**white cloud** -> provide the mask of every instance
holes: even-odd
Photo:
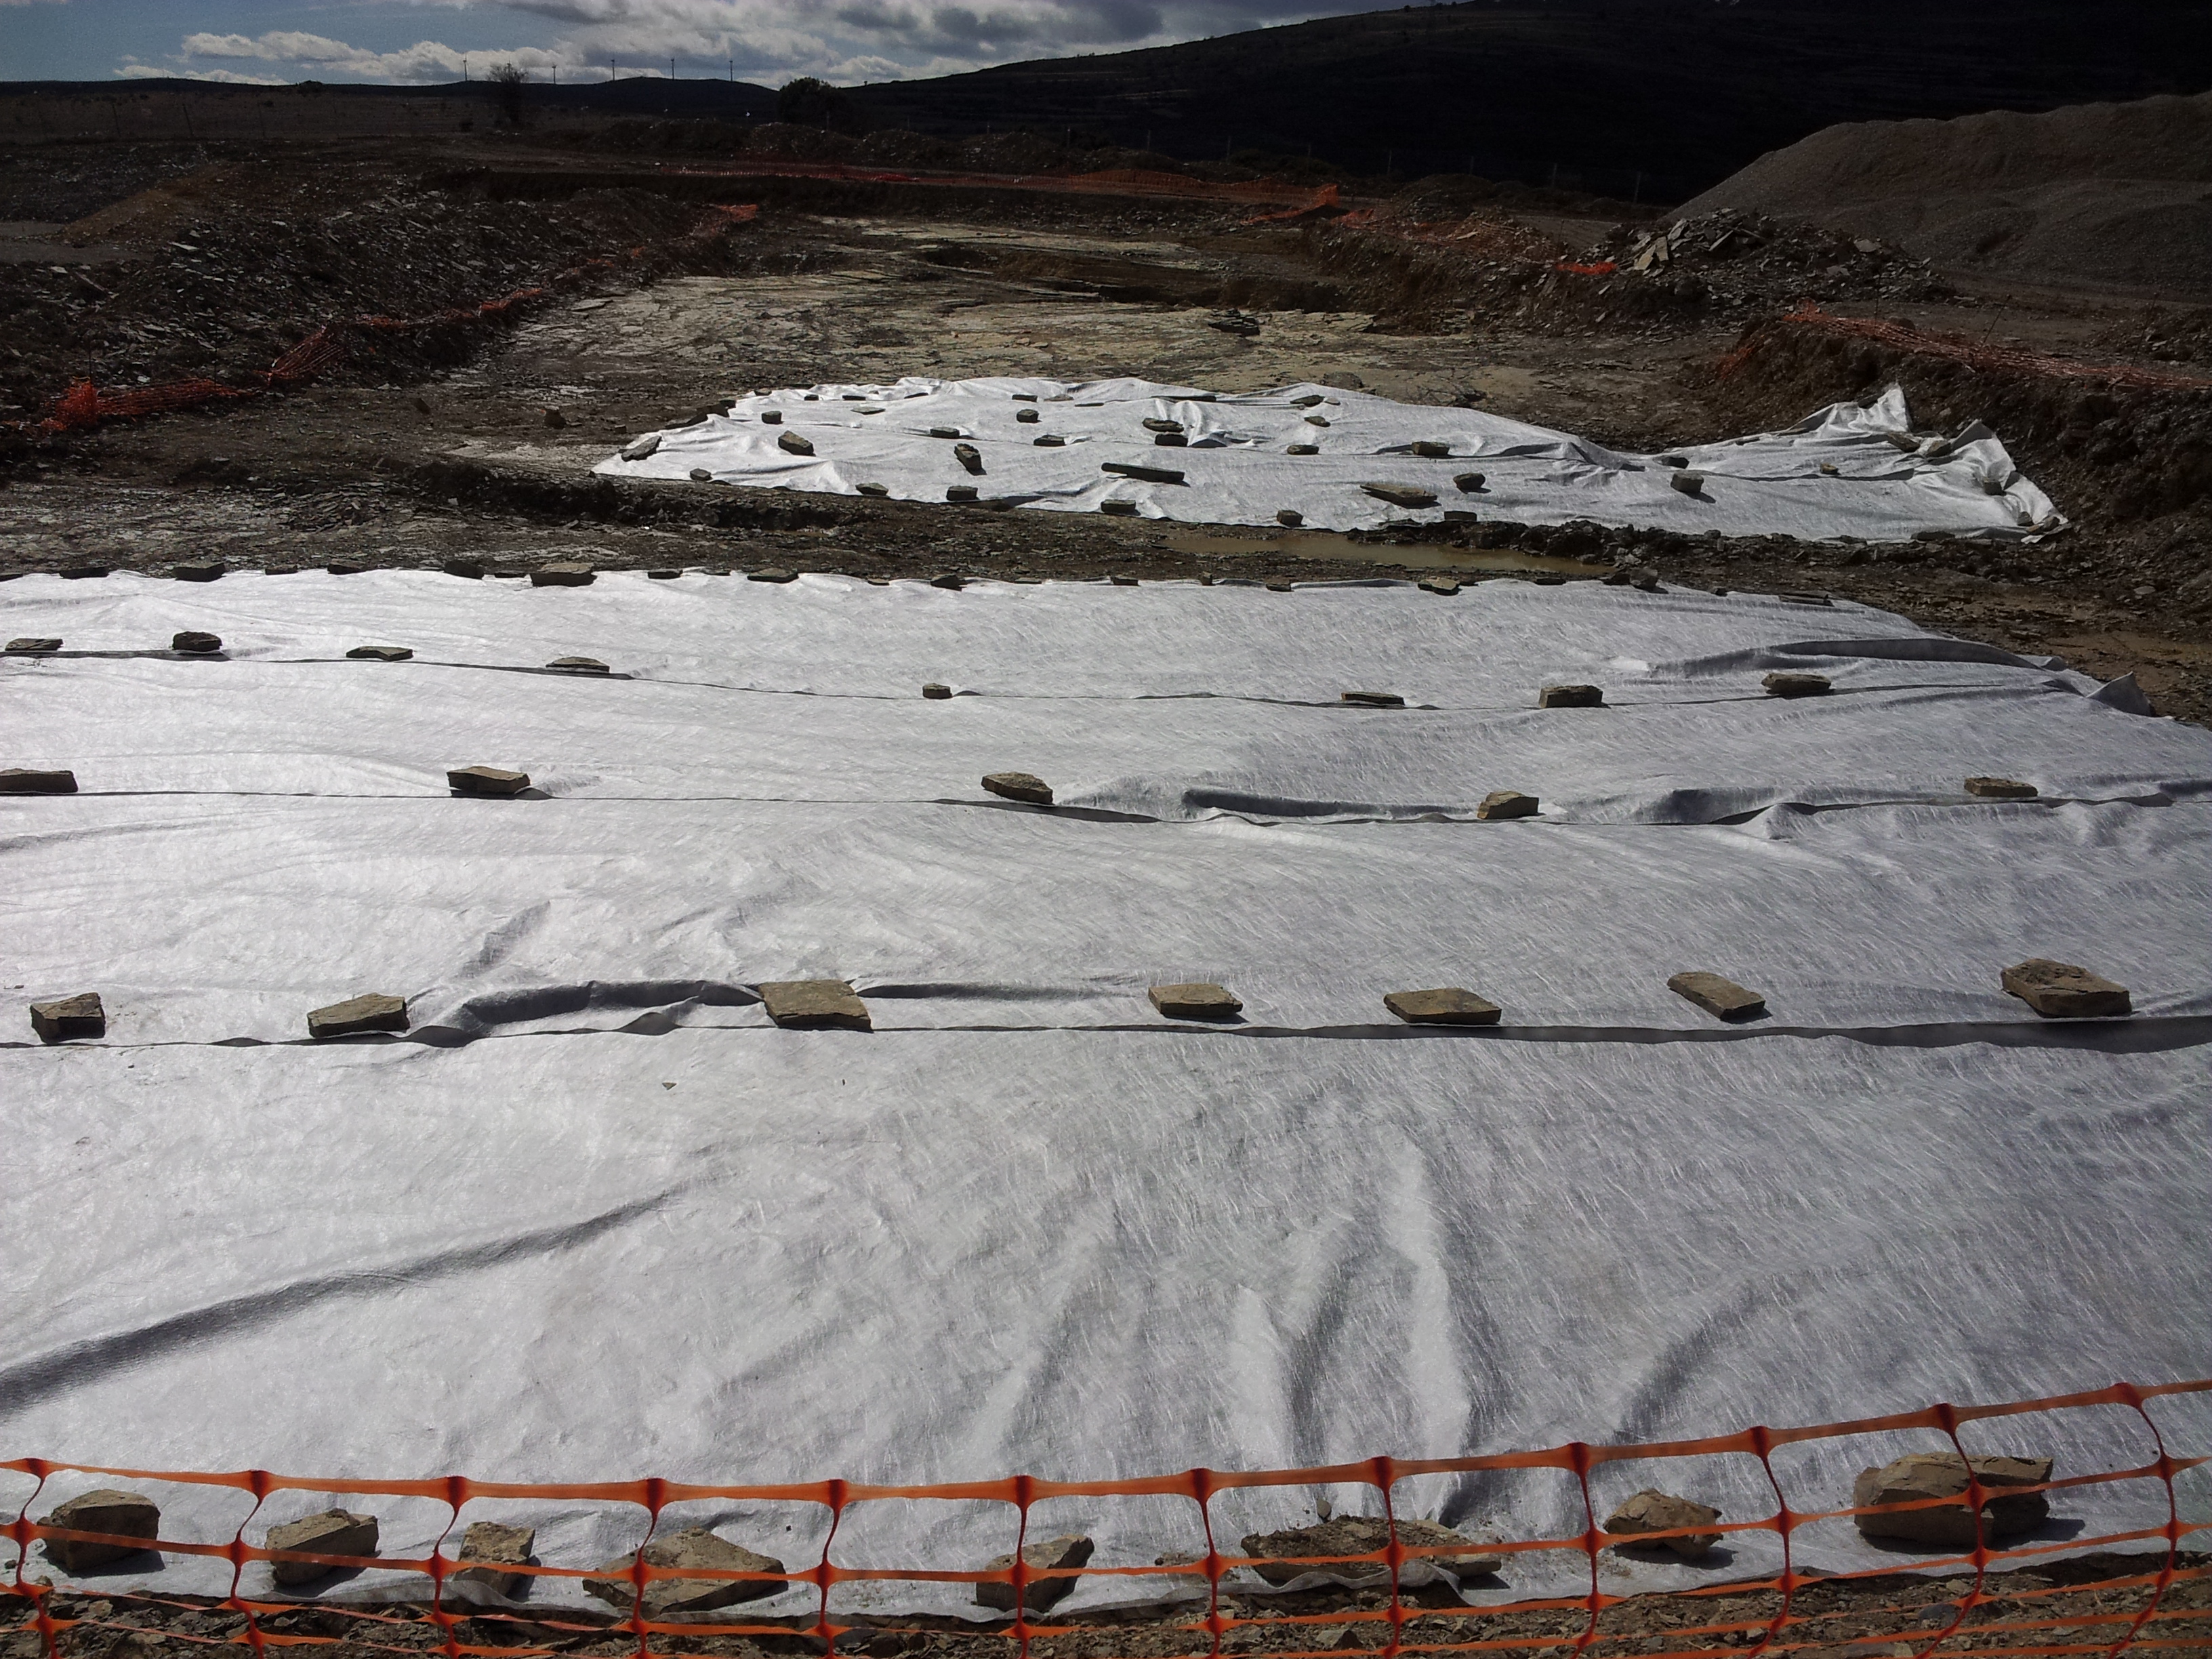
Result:
[[[114,72],[118,77],[127,79],[179,79],[234,84],[279,86],[288,83],[282,76],[258,76],[223,70],[189,69],[173,64],[147,64],[134,58],[125,60]]]
[[[558,70],[563,79],[665,72],[672,56],[679,74],[706,75],[732,65],[739,77],[774,84],[801,74],[845,82],[957,72],[997,63],[1098,50],[1117,51],[1370,8],[1371,0],[414,0],[425,11],[463,12],[496,7],[506,19],[520,13],[545,21],[546,39],[503,50],[459,49],[433,39],[390,52],[364,48],[325,35],[282,28],[255,35],[200,33],[184,37],[173,73],[265,78],[222,66],[240,62],[283,67],[292,79],[314,77],[409,83],[459,79],[465,56],[471,69],[510,60],[538,76]],[[122,74],[163,73],[140,66]]]

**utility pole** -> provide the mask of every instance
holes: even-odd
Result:
[[[672,56],[670,60],[670,78],[672,82],[676,78],[676,58]]]
[[[470,81],[470,76],[467,58],[465,54],[463,61],[465,84]]]

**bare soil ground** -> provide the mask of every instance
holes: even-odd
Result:
[[[1769,225],[1716,255],[1689,249],[1651,276],[1628,268],[1640,229],[1601,213],[1478,208],[1491,228],[1456,244],[1417,228],[1465,206],[1436,187],[1366,222],[1243,224],[1250,208],[1214,201],[806,179],[450,140],[210,158],[181,173],[171,152],[64,146],[20,153],[0,183],[0,218],[31,222],[0,270],[0,578],[36,569],[149,569],[213,557],[235,572],[477,560],[514,574],[555,557],[619,568],[840,569],[859,574],[1329,578],[1396,572],[1833,592],[2107,678],[2132,671],[2161,713],[2212,717],[2212,389],[2116,387],[2091,377],[1987,372],[1914,349],[1845,344],[1775,319],[1800,301],[1907,321],[1923,334],[2174,373],[2208,332],[2205,316],[2094,291],[2006,289]],[[906,374],[1145,375],[1236,391],[1336,374],[1398,398],[1482,408],[1644,450],[1772,425],[1901,379],[1928,428],[1987,417],[2075,526],[2037,544],[1921,542],[1889,547],[1484,524],[1338,537],[672,484],[615,484],[589,470],[621,441],[751,388]],[[290,391],[63,434],[38,428],[55,395],[82,376],[118,391],[203,374],[240,385],[317,325],[368,313],[422,318],[539,283],[550,290],[501,315],[382,334],[351,325],[345,363]],[[1261,320],[1249,338],[1207,326],[1228,306]],[[714,204],[757,201],[750,223],[712,222]],[[21,209],[66,201],[76,221],[37,220]]]
[[[2088,1555],[1986,1577],[1977,1595],[1972,1575],[1942,1578],[1902,1574],[1801,1584],[1786,1607],[1771,1584],[1718,1584],[1698,1593],[1628,1596],[1599,1613],[1589,1659],[1787,1650],[1794,1659],[1936,1659],[1956,1653],[2115,1652],[2126,1639],[2179,1659],[2212,1654],[2212,1590],[2202,1554],[2179,1557],[2179,1577],[2160,1593],[2155,1579],[2164,1555]],[[47,1603],[64,1659],[143,1659],[248,1640],[246,1612],[208,1599],[54,1593]],[[1391,1638],[1388,1597],[1382,1591],[1321,1590],[1261,1601],[1224,1594],[1218,1652],[1238,1654],[1381,1650]],[[1439,1585],[1404,1595],[1401,1643],[1528,1658],[1574,1649],[1590,1629],[1590,1614],[1579,1602],[1493,1612],[1464,1607]],[[419,1604],[287,1607],[255,1603],[258,1632],[283,1643],[319,1643],[340,1659],[365,1659],[376,1651],[444,1649],[447,1635]],[[1216,1651],[1201,1602],[1036,1621],[1073,1626],[1064,1634],[1031,1638],[1027,1650],[1037,1659],[1161,1659]],[[456,1620],[452,1636],[468,1650],[523,1648],[611,1658],[639,1651],[639,1638],[607,1615],[562,1611]],[[838,1639],[837,1650],[881,1659],[998,1659],[1018,1650],[1009,1626],[931,1618],[857,1626]],[[653,1650],[744,1659],[766,1653],[822,1653],[822,1643],[793,1629],[790,1635],[653,1637]],[[45,1643],[18,1607],[0,1630],[0,1659],[41,1659]],[[700,1616],[700,1622],[756,1623],[739,1608]]]

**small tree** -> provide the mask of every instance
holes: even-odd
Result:
[[[526,82],[526,71],[509,61],[500,64],[491,70],[488,78],[495,99],[501,120],[518,128],[524,124],[524,88]]]
[[[839,89],[815,77],[799,77],[781,87],[777,96],[777,118],[785,123],[827,125],[842,100]]]

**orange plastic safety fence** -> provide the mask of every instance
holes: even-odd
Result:
[[[2149,391],[2212,391],[2212,379],[2131,365],[2096,364],[2014,347],[1996,346],[1965,337],[1925,331],[1888,319],[1834,314],[1808,302],[1780,319],[1784,323],[1832,334],[1863,337],[1907,351],[1964,363],[1980,371],[2012,371],[2037,376],[2087,380]],[[1748,362],[1759,344],[1754,337],[1722,360],[1722,374],[1731,374]]]
[[[2206,1379],[2145,1387],[2122,1382],[2098,1390],[1977,1407],[1940,1405],[1884,1416],[1783,1430],[1759,1426],[1697,1440],[1601,1446],[1574,1443],[1544,1449],[1450,1459],[1390,1459],[1283,1470],[1208,1470],[1103,1481],[1055,1481],[1027,1475],[931,1486],[867,1485],[839,1480],[778,1485],[684,1483],[663,1480],[554,1485],[479,1481],[459,1476],[394,1480],[129,1469],[21,1458],[0,1463],[38,1483],[4,1534],[18,1547],[15,1576],[0,1594],[24,1604],[48,1659],[63,1632],[76,1627],[136,1629],[106,1618],[56,1616],[52,1586],[27,1577],[31,1544],[42,1538],[106,1542],[229,1561],[230,1594],[217,1605],[244,1620],[235,1634],[175,1633],[180,1640],[252,1647],[351,1644],[419,1656],[425,1626],[446,1655],[550,1653],[544,1633],[604,1636],[609,1627],[551,1607],[520,1613],[447,1601],[447,1584],[465,1564],[445,1551],[464,1507],[476,1499],[536,1498],[638,1505],[648,1517],[647,1542],[668,1505],[700,1498],[810,1504],[826,1510],[827,1528],[814,1566],[776,1572],[653,1566],[641,1542],[625,1571],[637,1591],[629,1616],[611,1626],[634,1637],[640,1659],[687,1652],[655,1638],[807,1635],[834,1656],[840,1638],[899,1629],[872,1615],[866,1625],[832,1617],[832,1588],[857,1581],[1008,1585],[1013,1617],[975,1633],[1025,1659],[1034,1640],[1100,1628],[1047,1622],[1031,1609],[1029,1586],[1042,1577],[1206,1581],[1203,1617],[1162,1616],[1193,1652],[1218,1659],[1233,1632],[1242,1650],[1272,1632],[1271,1659],[1336,1659],[1334,1649],[1299,1642],[1323,1625],[1376,1630],[1380,1659],[1546,1649],[1572,1657],[1609,1638],[1601,1617],[1628,1599],[1600,1589],[1600,1552],[1616,1544],[1658,1542],[1672,1534],[1612,1534],[1602,1529],[1590,1492],[1590,1474],[1605,1464],[1726,1455],[1756,1457],[1776,1504],[1771,1516],[1680,1529],[1777,1536],[1782,1566],[1771,1577],[1672,1594],[1691,1620],[1663,1632],[1671,1659],[1762,1659],[1837,1640],[1905,1642],[1918,1659],[1966,1631],[1980,1653],[2035,1656],[2206,1647],[2203,1631],[2163,1633],[2185,1619],[2212,1625],[2212,1607],[2165,1607],[2175,1584],[2203,1583],[2212,1570],[2181,1560],[2182,1542],[2212,1522],[2183,1522],[2174,1477],[2208,1461],[2173,1455],[2148,1406],[2162,1396],[2212,1391]],[[1964,1494],[1863,1508],[1794,1509],[1773,1462],[1786,1447],[1875,1432],[1932,1431],[1963,1457],[1962,1426],[2030,1413],[2122,1407],[2139,1419],[2157,1455],[2141,1466],[2076,1474],[2033,1487],[1988,1487],[1969,1469]],[[1951,1504],[1979,1515],[1991,1498],[2148,1482],[2138,1524],[2100,1534],[1994,1549],[1984,1534],[1973,1549],[1914,1562],[1920,1571],[1972,1571],[1971,1588],[1932,1607],[1881,1591],[1832,1611],[1797,1606],[1807,1587],[1893,1577],[1892,1565],[1844,1575],[1798,1571],[1794,1535],[1815,1522]],[[1401,1538],[1396,1508],[1401,1482],[1425,1476],[1547,1469],[1573,1476],[1585,1525],[1574,1534],[1480,1547],[1511,1559],[1560,1552],[1583,1559],[1588,1592],[1471,1606],[1411,1606],[1403,1595],[1408,1562],[1466,1553],[1467,1542],[1409,1546]],[[1366,1484],[1377,1490],[1389,1541],[1369,1553],[1292,1558],[1304,1566],[1387,1571],[1387,1606],[1268,1613],[1223,1577],[1256,1559],[1223,1553],[1214,1534],[1216,1498],[1235,1490]],[[254,1507],[222,1542],[111,1536],[33,1522],[29,1516],[48,1480],[60,1472],[233,1489],[251,1494]],[[1015,1509],[1011,1565],[1001,1569],[842,1567],[832,1559],[842,1522],[860,1504],[928,1499],[1000,1502]],[[1204,1553],[1153,1565],[1034,1568],[1023,1559],[1033,1507],[1050,1498],[1185,1498],[1195,1505]],[[281,1491],[427,1499],[447,1506],[445,1526],[427,1558],[358,1558],[248,1545],[245,1533],[267,1498]],[[261,1620],[299,1607],[242,1595],[245,1568],[262,1560],[404,1570],[428,1577],[428,1599],[396,1597],[380,1607],[314,1603],[319,1615],[350,1621],[343,1636],[264,1631]],[[654,1580],[757,1580],[814,1587],[815,1612],[805,1620],[675,1623],[647,1617],[643,1591]],[[2126,1546],[2148,1547],[2130,1570],[2087,1582],[2005,1587],[2003,1617],[1967,1624],[1969,1612],[2001,1598],[1984,1591],[1990,1571]],[[514,1626],[517,1644],[463,1644],[464,1620]],[[525,1577],[605,1578],[618,1570],[501,1565]],[[1545,1613],[1566,1618],[1547,1634],[1521,1623],[1481,1635],[1486,1621]],[[101,1589],[102,1602],[199,1609],[206,1604]],[[2100,1597],[2088,1613],[2033,1605],[2092,1592]],[[1771,1613],[1732,1619],[1745,1595],[1771,1595]],[[1703,1600],[1729,1598],[1718,1620],[1696,1620]],[[2134,1611],[2105,1609],[2106,1592],[2130,1592]],[[1877,1637],[1864,1633],[1869,1620],[1899,1626]]]
[[[545,284],[520,289],[471,307],[449,307],[427,316],[404,319],[370,313],[319,326],[256,377],[257,385],[238,386],[202,377],[132,390],[103,390],[89,380],[76,381],[55,399],[44,421],[14,424],[51,434],[87,429],[106,420],[136,418],[228,400],[249,398],[309,380],[343,363],[349,354],[343,331],[356,329],[386,333],[415,332],[437,326],[467,325],[501,319],[515,307],[577,282],[593,270],[614,268],[618,260],[601,256],[557,271]],[[678,242],[680,246],[700,243],[757,216],[757,204],[713,206],[702,223]],[[625,257],[638,258],[646,250],[633,247]]]

